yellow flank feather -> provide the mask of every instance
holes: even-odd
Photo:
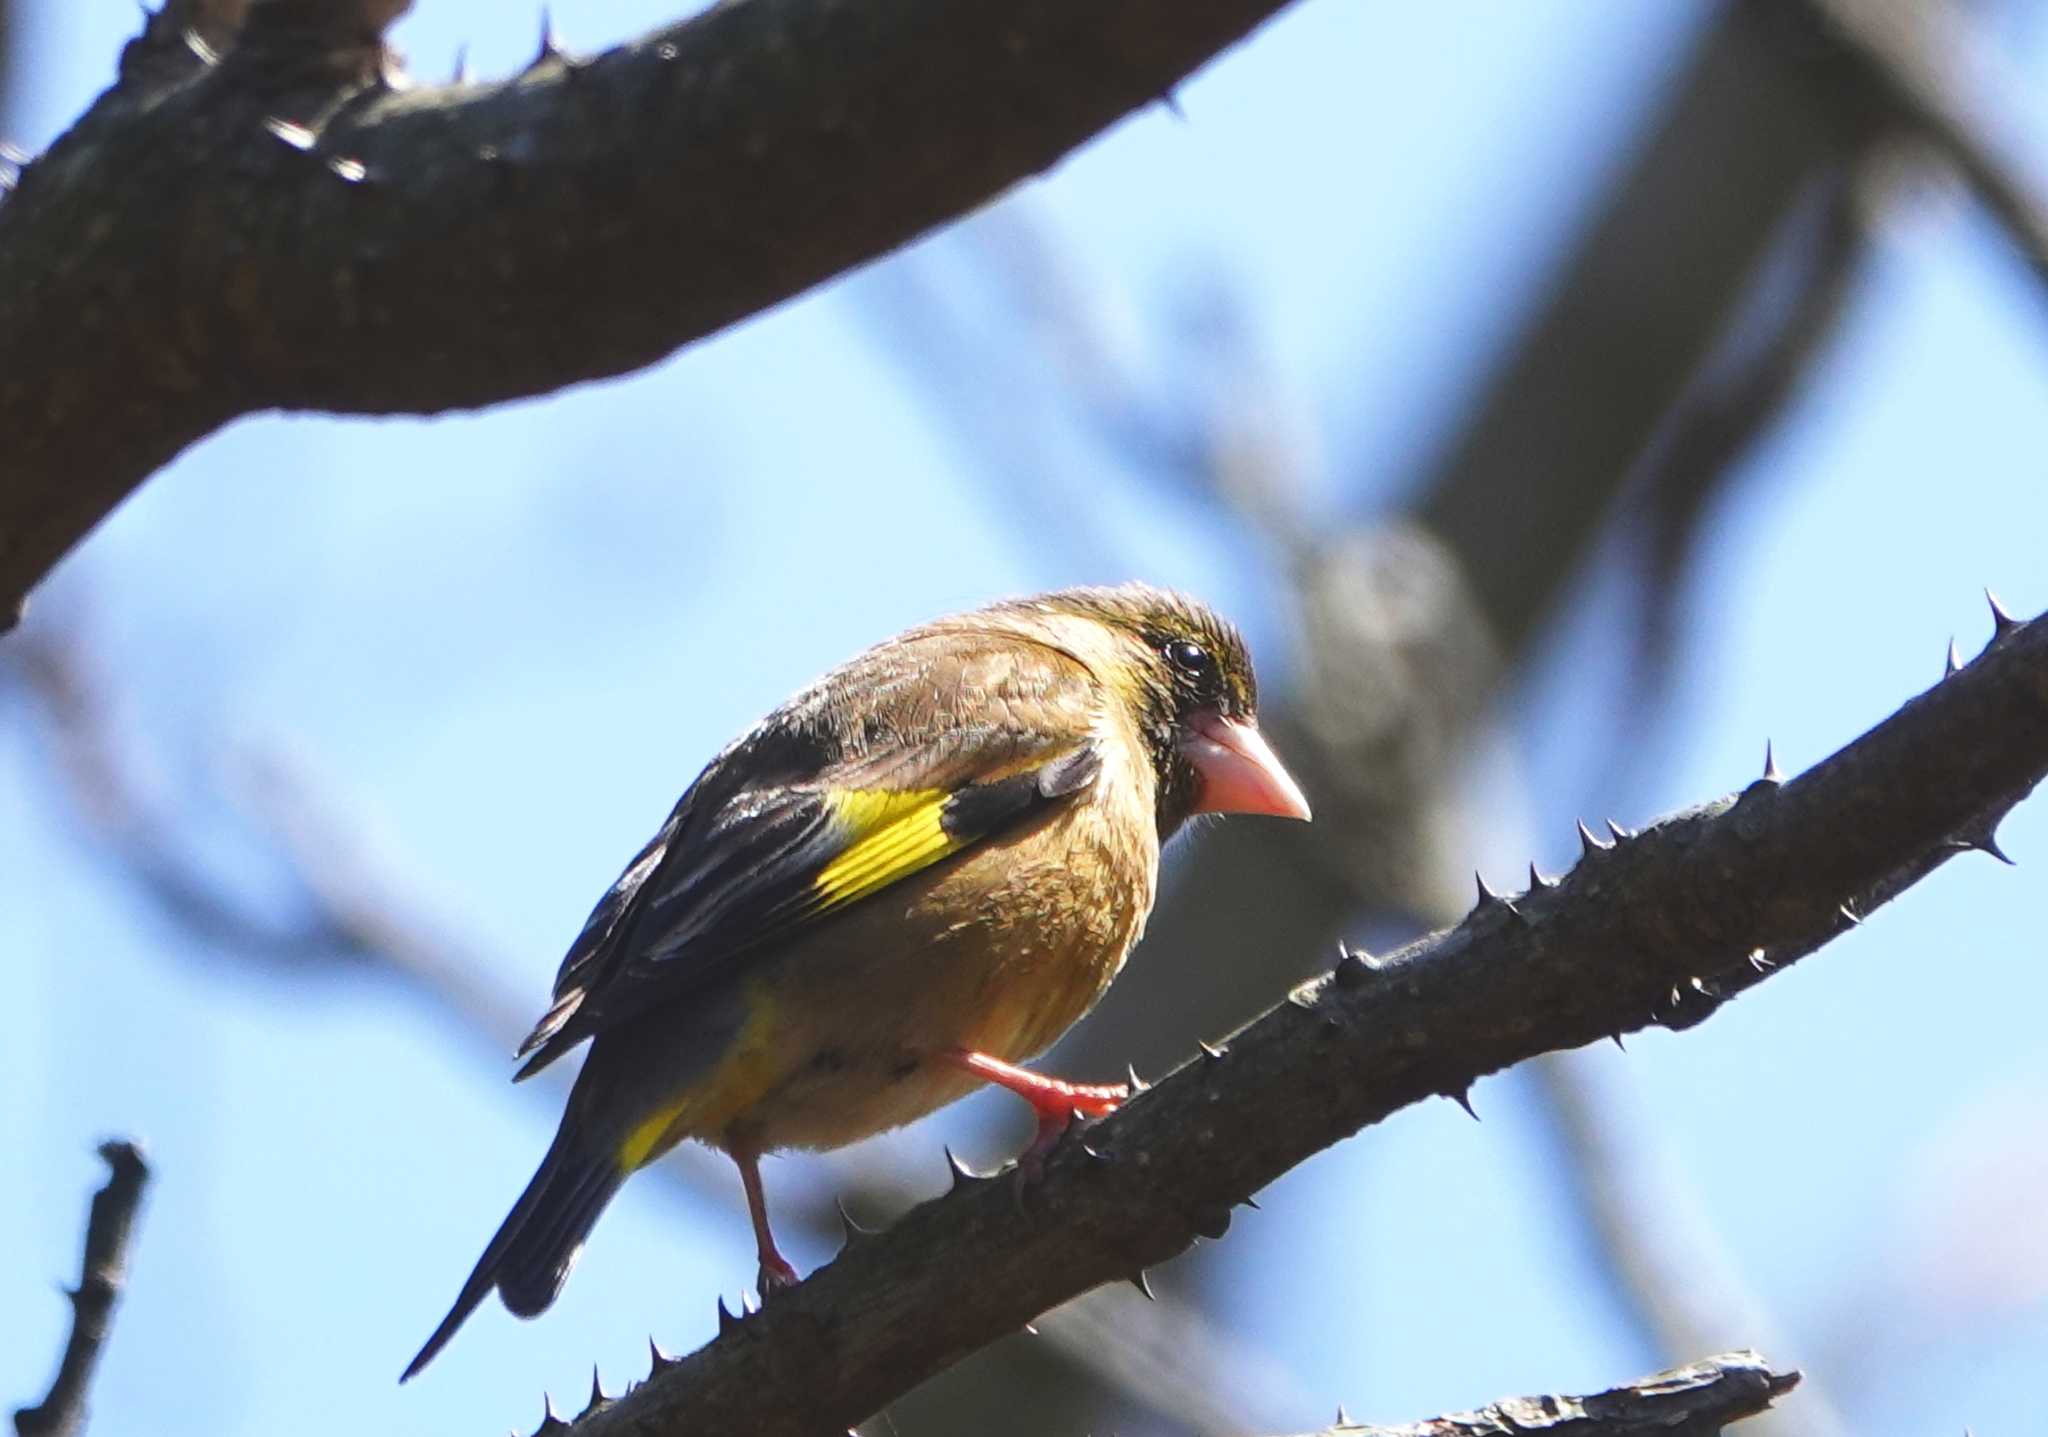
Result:
[[[726,1054],[711,1071],[679,1097],[636,1125],[617,1151],[621,1169],[631,1172],[661,1156],[686,1136],[716,1136],[776,1086],[788,1055],[776,1046],[778,1018],[777,1005],[764,983],[749,983],[745,1000],[747,1017]]]
[[[842,789],[827,796],[836,821],[854,835],[845,852],[826,865],[812,881],[818,912],[834,909],[870,894],[956,852],[964,843],[943,829],[942,815],[951,791],[939,789],[899,791]]]

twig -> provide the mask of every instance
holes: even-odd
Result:
[[[107,1184],[94,1195],[90,1205],[80,1283],[69,1295],[73,1308],[73,1324],[54,1380],[42,1403],[15,1411],[14,1424],[18,1437],[66,1437],[83,1429],[88,1415],[87,1396],[95,1368],[109,1336],[114,1308],[124,1286],[127,1251],[149,1173],[138,1147],[126,1140],[109,1140],[97,1150],[111,1170]]]
[[[1446,1415],[1418,1423],[1387,1427],[1341,1422],[1312,1437],[1497,1437],[1541,1433],[1546,1437],[1714,1437],[1727,1424],[1761,1413],[1800,1383],[1800,1373],[1774,1371],[1756,1352],[1745,1350],[1715,1356],[1588,1396],[1547,1395],[1503,1400],[1479,1411]]]
[[[948,1365],[1083,1290],[1137,1273],[1227,1229],[1233,1206],[1304,1158],[1405,1106],[1435,1095],[1462,1095],[1476,1078],[1536,1055],[1656,1024],[1679,1031],[1703,1020],[1734,994],[1823,946],[1889,896],[1967,848],[1995,848],[1995,823],[2048,772],[2048,621],[2020,625],[2000,615],[1997,637],[1978,658],[1814,769],[1786,783],[1775,777],[1611,843],[1592,841],[1571,874],[1512,899],[1487,893],[1462,923],[1377,962],[1355,954],[1236,1036],[1224,1051],[1183,1068],[1052,1157],[1029,1212],[1020,1212],[1012,1185],[961,1175],[949,1196],[915,1209],[888,1232],[851,1243],[834,1262],[694,1354],[661,1365],[647,1383],[579,1421],[586,1437],[742,1430],[766,1437],[844,1429]]]

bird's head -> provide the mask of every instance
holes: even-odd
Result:
[[[1044,596],[1048,606],[1103,625],[1117,637],[1111,685],[1132,709],[1157,772],[1159,825],[1162,838],[1198,812],[1262,814],[1308,820],[1308,802],[1259,729],[1257,683],[1248,649],[1238,630],[1206,605],[1186,595],[1137,583],[1116,587],[1071,589]]]

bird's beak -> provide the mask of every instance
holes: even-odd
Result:
[[[1194,811],[1268,815],[1309,820],[1312,814],[1305,796],[1253,722],[1225,718],[1216,714],[1201,714],[1192,719],[1180,749],[1201,777],[1201,789]]]

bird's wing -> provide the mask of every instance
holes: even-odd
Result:
[[[1024,640],[983,635],[965,644],[957,634],[906,639],[867,654],[794,699],[712,762],[593,912],[562,964],[553,1005],[521,1047],[523,1078],[589,1036],[733,974],[751,958],[833,919],[849,907],[1086,789],[1102,768],[1096,720],[1102,695],[1084,668],[1067,655]]]

